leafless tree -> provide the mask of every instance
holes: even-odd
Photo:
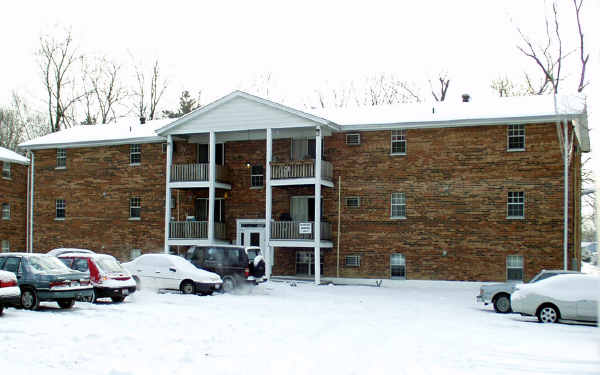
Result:
[[[136,99],[135,109],[140,118],[144,117],[152,121],[158,113],[157,110],[161,99],[168,86],[167,80],[161,77],[160,70],[159,61],[155,60],[153,64],[151,77],[150,80],[149,90],[146,90],[146,78],[142,67],[138,65],[135,66],[137,84],[134,92]]]
[[[0,108],[0,146],[13,150],[16,150],[18,145],[23,139],[23,128],[19,122],[18,116],[12,108]]]
[[[84,97],[86,118],[85,123],[89,124],[93,124],[97,122],[104,124],[113,121],[117,118],[116,107],[123,102],[127,95],[127,91],[121,80],[121,66],[115,62],[109,60],[105,57],[94,59],[91,63],[83,62],[83,83],[85,95]]]
[[[76,49],[73,44],[71,32],[67,31],[63,38],[47,35],[40,37],[40,45],[37,51],[37,57],[43,79],[43,83],[47,92],[49,122],[52,132],[54,132],[70,126],[74,122],[73,113],[75,104],[81,99],[82,94],[78,92],[74,76],[74,69],[79,57]]]
[[[575,8],[579,39],[579,43],[580,71],[580,77],[577,92],[581,93],[589,83],[585,78],[586,66],[589,60],[589,54],[586,54],[584,50],[584,36],[581,25],[580,14],[581,8],[583,4],[583,0],[573,0],[574,8]]]
[[[30,108],[21,97],[16,92],[12,92],[12,103],[8,106],[0,109],[0,145],[9,149],[16,150],[18,143],[50,133],[50,128],[46,117],[41,113]]]
[[[521,84],[517,84],[510,79],[506,76],[502,77],[498,77],[491,82],[490,87],[501,97],[524,96],[532,94],[529,88],[531,86],[525,86]]]
[[[447,72],[442,72],[438,75],[437,80],[439,86],[436,91],[431,80],[429,80],[432,95],[435,101],[441,102],[445,100],[450,81]]]

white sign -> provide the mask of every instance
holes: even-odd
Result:
[[[312,230],[312,226],[310,222],[306,222],[308,223],[299,223],[299,233],[302,234],[311,234]]]

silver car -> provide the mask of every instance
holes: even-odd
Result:
[[[519,285],[516,291],[511,294],[512,310],[522,315],[537,316],[539,321],[543,323],[554,323],[560,320],[572,320],[598,322],[598,302],[600,291],[600,277],[595,275],[575,274],[565,274],[556,276],[531,284]]]

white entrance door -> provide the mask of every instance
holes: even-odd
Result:
[[[242,246],[257,246],[261,248],[261,253],[265,256],[265,227],[245,227],[247,228],[242,228],[240,241]]]

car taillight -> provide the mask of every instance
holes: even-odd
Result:
[[[244,272],[245,270],[245,277],[248,277],[250,273],[249,270],[249,268],[245,268]]]
[[[17,281],[15,280],[11,280],[7,281],[0,281],[0,288],[9,287],[13,287],[17,286]]]
[[[64,281],[56,281],[50,282],[50,288],[59,287],[67,287],[71,285],[70,281],[62,280]]]

